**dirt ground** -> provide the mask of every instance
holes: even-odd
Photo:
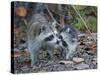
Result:
[[[61,57],[61,53],[55,50],[54,56],[53,60],[47,60],[49,59],[48,55],[46,51],[41,51],[40,49],[39,57],[38,55],[40,61],[37,64],[37,66],[31,67],[30,64],[31,64],[30,55],[27,49],[27,48],[23,50],[19,50],[15,48],[14,51],[14,55],[11,56],[14,57],[14,73],[27,73],[34,72],[32,73],[37,72],[45,72],[60,71],[64,71],[77,70],[92,69],[96,69],[97,67],[97,42],[96,44],[92,38],[91,38],[89,34],[80,34],[79,37],[79,46],[77,52],[74,53],[72,58],[68,60],[64,60],[62,56]],[[97,38],[96,33],[93,33],[94,38]]]

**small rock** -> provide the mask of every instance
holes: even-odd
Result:
[[[54,71],[63,71],[67,70],[66,66],[64,65],[59,65],[58,67],[57,65]]]
[[[48,61],[48,63],[44,65],[47,66],[54,64],[54,62],[52,61]]]
[[[20,51],[16,51],[18,50],[14,51],[14,54],[11,55],[16,58],[16,57],[20,57],[21,56]]]
[[[19,54],[14,54],[14,58],[22,56]]]
[[[58,63],[70,64],[74,64],[74,62],[72,61],[61,61]]]
[[[17,52],[18,51],[19,53],[19,49],[15,48],[14,47],[14,51]]]
[[[97,61],[95,61],[91,62],[95,65],[97,64]]]
[[[29,50],[27,48],[23,50],[27,51],[25,52],[29,52]]]
[[[33,66],[32,70],[33,68],[33,70],[39,68],[37,66]]]
[[[84,61],[84,59],[83,58],[75,57],[74,56],[73,60],[75,63],[79,63]]]
[[[97,60],[96,56],[95,58],[93,58],[94,61],[98,61]]]
[[[89,55],[85,52],[85,53],[82,54],[82,57],[85,57]]]
[[[88,65],[84,63],[80,63],[82,64],[78,64],[74,67],[79,70],[85,69],[89,69],[89,65]]]
[[[23,50],[26,49],[27,45],[26,43],[22,44],[19,44],[19,50]]]
[[[20,68],[24,71],[28,71],[30,69],[26,66],[24,66]]]

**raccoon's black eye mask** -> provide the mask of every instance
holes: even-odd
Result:
[[[53,40],[54,36],[52,35],[49,36],[44,39],[45,41],[49,41]]]
[[[68,46],[66,42],[63,40],[62,39],[62,44],[65,48],[66,47]]]

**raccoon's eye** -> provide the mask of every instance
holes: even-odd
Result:
[[[49,36],[44,39],[45,41],[49,41],[53,40],[54,36],[52,35]]]
[[[63,40],[62,41],[62,45],[66,47],[68,46],[66,42]]]
[[[61,42],[57,40],[56,43],[57,44],[59,44]]]

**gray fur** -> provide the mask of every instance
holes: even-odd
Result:
[[[56,24],[56,22],[51,23],[51,22],[49,23],[43,15],[39,14],[34,14],[33,18],[30,20],[28,30],[28,46],[30,53],[31,61],[32,59],[31,66],[34,66],[37,61],[38,63],[37,57],[37,53],[40,49],[42,47],[47,48],[45,49],[49,51],[48,52],[50,55],[52,59],[53,55],[53,51],[55,48],[59,48],[60,50],[60,48],[64,50],[65,58],[68,59],[69,59],[74,51],[76,51],[77,45],[77,40],[78,40],[76,36],[78,35],[76,33],[75,37],[70,37],[74,34],[72,32],[70,35],[69,30],[70,32],[71,28],[67,28],[69,29],[65,31],[69,31],[67,32],[63,31],[60,33],[59,34],[55,26]],[[50,41],[50,39],[46,41],[45,39],[50,37],[48,36],[50,36],[53,35],[53,37]],[[65,45],[66,45],[65,47],[62,43],[62,41],[64,41],[63,44],[65,41]],[[57,36],[62,36],[63,39],[61,39]],[[57,45],[57,41],[59,42]]]

